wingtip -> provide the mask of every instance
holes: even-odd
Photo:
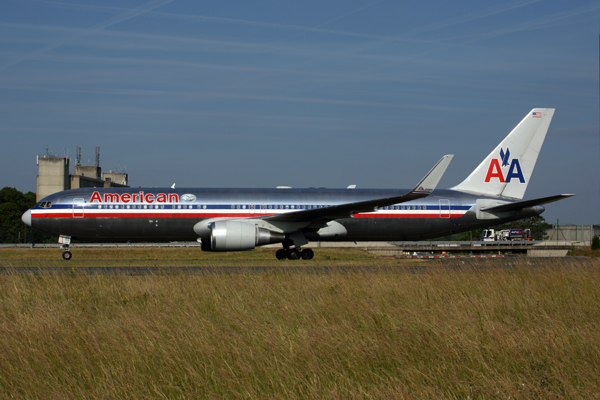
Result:
[[[445,172],[451,161],[454,156],[453,154],[449,154],[442,157],[438,162],[425,176],[415,187],[411,192],[416,193],[430,193],[434,191]]]

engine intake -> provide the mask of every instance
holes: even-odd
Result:
[[[215,221],[210,224],[210,250],[215,251],[238,251],[251,250],[258,246],[281,242],[286,238],[284,234],[257,227],[255,224],[239,221]],[[203,245],[203,250],[207,247]]]

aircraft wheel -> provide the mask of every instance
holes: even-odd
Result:
[[[69,260],[72,258],[72,253],[69,251],[64,251],[62,255],[63,259],[68,261]]]
[[[282,260],[287,258],[287,254],[286,250],[282,249],[280,249],[276,251],[276,257],[278,260]]]
[[[313,258],[314,257],[314,253],[312,249],[303,249],[301,253],[301,258],[304,260],[309,260]]]
[[[287,258],[290,260],[298,260],[300,257],[300,252],[296,249],[289,249],[287,252]]]

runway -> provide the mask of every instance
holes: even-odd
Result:
[[[97,266],[20,266],[16,265],[0,266],[0,274],[4,275],[23,274],[74,274],[97,275],[156,275],[179,274],[235,274],[268,273],[286,274],[295,273],[323,274],[342,273],[412,272],[425,272],[431,269],[462,270],[506,269],[519,268],[566,268],[571,267],[600,268],[600,261],[587,257],[505,257],[496,259],[492,258],[480,259],[443,259],[410,263],[400,263],[396,265],[378,265],[374,264],[357,266],[337,265],[310,265],[304,264],[300,261],[283,261],[281,266],[266,265],[262,266],[213,266]],[[4,264],[13,264],[8,260],[4,260]]]

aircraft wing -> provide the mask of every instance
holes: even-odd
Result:
[[[356,213],[373,212],[378,208],[406,202],[425,197],[432,193],[443,175],[454,155],[447,155],[442,158],[416,186],[410,191],[403,195],[391,197],[344,204],[321,208],[297,211],[293,212],[268,216],[260,219],[271,222],[307,222],[328,221],[341,218],[347,218]]]
[[[574,194],[560,194],[562,195],[557,195],[541,198],[531,200],[521,201],[499,205],[490,207],[483,208],[480,210],[489,213],[495,213],[511,211],[522,209],[528,207],[545,204],[561,200],[570,197],[574,196]]]

